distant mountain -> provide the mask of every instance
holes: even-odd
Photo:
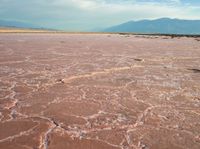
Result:
[[[151,33],[170,34],[200,34],[200,20],[185,20],[175,19],[165,18],[162,18],[154,20],[150,20],[132,21],[128,22],[102,30],[105,32],[125,32],[144,33]]]
[[[0,20],[0,27],[7,27],[22,28],[26,28],[37,29],[41,29],[42,27],[32,24],[23,22],[15,21]]]

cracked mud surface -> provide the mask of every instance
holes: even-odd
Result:
[[[200,42],[193,38],[181,37],[183,38],[158,37],[154,38],[141,36],[130,36],[98,34],[49,34],[0,34],[0,148],[3,149],[200,149],[200,143]]]

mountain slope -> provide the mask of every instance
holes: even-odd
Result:
[[[39,26],[28,23],[23,22],[13,21],[0,20],[0,27],[9,27],[24,28],[35,28],[33,29],[42,28]]]
[[[178,19],[160,18],[162,19],[150,20],[132,21],[128,22],[115,26],[108,28],[103,31],[107,32],[126,32],[145,33],[152,33],[171,34],[200,34],[200,20],[182,20]]]

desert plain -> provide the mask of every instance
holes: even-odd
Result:
[[[113,34],[74,34],[44,33],[0,33],[0,149],[200,149],[200,37],[181,37]]]

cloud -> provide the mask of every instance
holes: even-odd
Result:
[[[164,0],[161,2],[157,0],[118,0],[27,0],[22,0],[18,1],[14,0],[0,0],[0,18],[3,19],[14,20],[18,20],[32,23],[41,25],[46,27],[62,29],[71,30],[87,30],[95,28],[107,27],[113,25],[125,22],[126,21],[144,19],[153,19],[163,17],[179,18],[190,19],[200,19],[200,6],[196,4],[194,5],[189,1],[184,0],[185,3],[179,0]]]

